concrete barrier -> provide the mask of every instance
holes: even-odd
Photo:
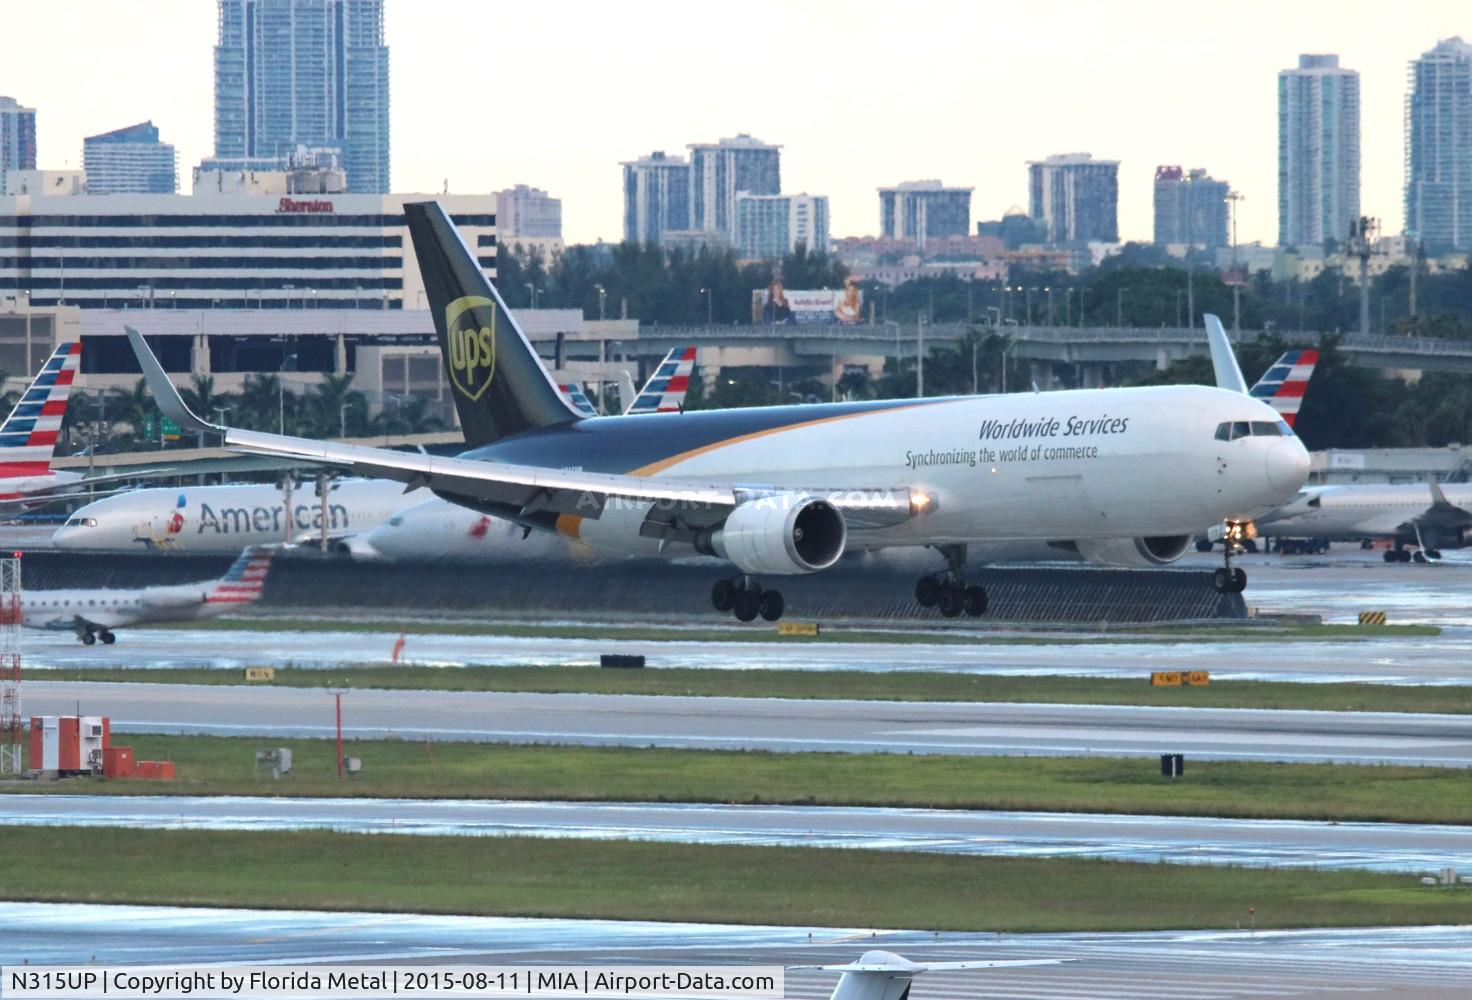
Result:
[[[491,565],[453,564],[365,564],[309,552],[286,552],[273,563],[260,607],[275,611],[338,608],[530,614],[630,613],[661,622],[694,619],[729,620],[709,605],[710,586],[731,570],[713,563],[698,565],[615,559],[585,564],[516,561]],[[1209,572],[1180,569],[1110,569],[1068,564],[1052,565],[978,567],[969,576],[989,589],[990,607],[982,622],[1119,624],[1247,618],[1243,596],[1215,592]],[[936,610],[919,608],[912,597],[918,570],[858,556],[820,574],[762,580],[783,590],[789,613],[806,620],[867,619],[906,621],[944,621]],[[153,555],[37,550],[23,556],[23,579],[26,590],[95,587],[138,587],[208,579],[222,574],[232,561],[231,556]]]

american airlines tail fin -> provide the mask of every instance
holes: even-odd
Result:
[[[405,203],[403,208],[445,362],[447,374],[467,445],[480,446],[522,431],[575,420],[579,416],[563,396],[442,206],[436,202]]]
[[[63,420],[72,384],[79,370],[81,342],[60,344],[0,428],[0,479],[43,474],[49,470],[61,424]]]
[[[681,411],[688,391],[696,360],[697,348],[693,346],[672,348],[624,413],[633,414]]]
[[[264,588],[264,582],[276,549],[272,547],[253,546],[244,549],[222,578],[216,582],[205,599],[209,604],[251,604],[259,600]]]
[[[1279,413],[1283,420],[1291,428],[1294,424],[1309,382],[1319,359],[1318,350],[1307,349],[1286,352],[1271,366],[1251,389],[1250,395],[1265,402]]]
[[[574,383],[559,383],[558,388],[566,400],[576,411],[580,417],[594,417],[598,415],[596,410],[580,384]]]

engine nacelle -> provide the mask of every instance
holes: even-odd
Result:
[[[777,494],[748,501],[737,506],[721,527],[710,533],[705,545],[697,544],[698,548],[727,559],[744,572],[786,575],[813,572],[831,567],[843,554],[846,543],[846,523],[840,511],[827,501],[800,494]]]
[[[1191,547],[1193,536],[1189,535],[1110,539],[1080,539],[1075,542],[1078,552],[1091,563],[1130,567],[1163,565],[1179,560]]]

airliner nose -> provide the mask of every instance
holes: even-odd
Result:
[[[1299,440],[1294,437],[1277,442],[1268,452],[1266,458],[1266,469],[1268,482],[1272,488],[1288,493],[1298,490],[1306,481],[1310,466],[1310,461],[1308,453]]]

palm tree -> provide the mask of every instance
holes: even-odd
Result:
[[[278,409],[282,401],[281,392],[282,388],[279,376],[274,374],[251,374],[246,376],[240,397],[238,425],[245,428],[260,430],[277,430],[279,423]]]
[[[353,406],[353,397],[362,395],[350,389],[353,378],[351,374],[338,375],[326,374],[310,396],[305,399],[306,434],[315,437],[327,437],[346,434],[347,411]]]
[[[111,398],[105,405],[113,420],[127,424],[131,427],[133,444],[144,442],[148,437],[147,426],[155,413],[153,398],[145,380],[140,378],[131,390],[125,389],[110,389]]]

